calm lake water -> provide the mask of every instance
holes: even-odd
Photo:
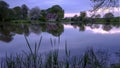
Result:
[[[67,43],[67,47],[71,52],[74,55],[78,55],[83,52],[88,48],[91,47],[96,50],[101,49],[105,50],[109,52],[111,53],[109,54],[114,54],[116,52],[120,50],[120,27],[118,26],[107,25],[95,24],[80,25],[62,24],[36,24],[26,25],[20,24],[22,25],[0,25],[0,55],[1,57],[5,56],[6,53],[11,54],[20,53],[23,51],[21,50],[28,51],[28,47],[25,45],[27,44],[25,40],[25,37],[26,35],[33,49],[36,41],[38,43],[41,36],[42,36],[42,41],[41,46],[39,52],[43,53],[48,52],[54,49],[58,49],[61,51],[61,55],[64,50],[65,50],[65,42]]]

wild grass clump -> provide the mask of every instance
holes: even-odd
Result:
[[[39,50],[42,38],[41,36],[40,40],[38,44],[36,43],[35,42],[35,46],[33,51],[32,49],[29,42],[28,41],[25,35],[26,43],[27,41],[27,46],[29,50],[29,52],[22,51],[22,54],[16,54],[14,57],[13,55],[7,56],[6,54],[5,60],[4,58],[1,62],[1,68],[42,68],[42,59],[41,56],[42,58],[41,54],[38,54],[38,50]]]
[[[12,24],[14,23],[18,24],[21,23],[31,23],[31,21],[29,20],[13,20],[12,22],[11,20]]]

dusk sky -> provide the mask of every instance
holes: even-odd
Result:
[[[60,5],[65,11],[65,13],[79,13],[81,11],[85,11],[91,9],[90,2],[90,0],[3,0],[5,1],[11,6],[9,7],[22,6],[20,5],[25,4],[30,8],[32,8],[37,6],[41,9],[46,9],[54,5]]]
[[[93,4],[89,1],[91,0],[3,0],[5,1],[9,4],[10,8],[12,8],[16,6],[20,6],[24,4],[26,4],[30,9],[34,7],[39,7],[41,9],[46,9],[52,7],[54,5],[59,5],[64,9],[65,13],[65,17],[73,17],[75,15],[80,15],[81,10],[82,11],[85,11],[92,10],[91,4]],[[120,16],[120,14],[118,10],[117,9],[117,14],[115,11],[114,15],[115,13],[115,16]],[[102,11],[103,12],[103,9],[100,13],[100,15]],[[103,15],[105,14],[101,14]]]

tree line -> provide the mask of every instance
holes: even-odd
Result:
[[[19,20],[39,20],[44,22],[49,21],[61,21],[64,17],[64,10],[60,7],[62,6],[57,5],[53,5],[53,6],[47,9],[43,10],[42,11],[39,7],[35,7],[31,9],[29,9],[27,5],[23,4],[22,6],[18,6],[11,8],[9,8],[9,4],[2,0],[1,2],[0,0],[0,21],[1,21],[5,22],[3,21]],[[93,10],[92,10],[93,12],[98,10],[99,8],[106,7],[106,8],[113,7],[119,7],[118,2],[118,0],[89,0],[91,1],[93,6]],[[100,17],[102,16],[93,14],[91,17],[92,18],[87,18],[86,13],[84,12],[80,12],[80,15],[79,18],[76,14],[74,17],[73,16],[71,20],[74,21],[78,21],[87,22],[85,21],[89,22],[89,20],[93,20],[93,17],[95,17],[96,21],[98,18],[100,22],[101,21]],[[113,20],[114,15],[111,13],[107,13],[107,15],[106,13],[104,17],[103,15],[103,19],[107,19],[105,20],[109,22],[109,20],[112,21],[110,20],[111,18],[113,22],[114,20],[117,21],[118,21],[119,17],[116,19],[116,18]]]
[[[120,18],[120,17],[115,17],[113,13],[111,12],[109,12],[105,14],[102,16],[99,14],[95,14],[94,16],[90,17],[88,17],[86,12],[84,11],[79,13],[81,14],[79,15],[80,16],[76,15],[72,17],[70,17],[66,18],[68,17],[64,18],[64,21],[71,21],[75,23],[97,23],[95,22],[99,23],[101,22],[104,23],[109,22],[110,23],[115,22],[119,22]]]
[[[27,5],[23,4],[22,6],[18,6],[11,8],[9,8],[9,4],[4,1],[0,1],[0,21],[4,21],[2,22],[6,21],[17,20],[33,20],[48,21],[60,21],[64,16],[64,11],[59,5],[55,5],[50,8],[49,8],[45,10],[44,10],[39,9],[41,8],[35,7],[31,9],[29,9]]]

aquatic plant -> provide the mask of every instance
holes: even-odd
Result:
[[[42,36],[41,35],[40,39],[38,43],[35,43],[34,48],[32,48],[29,41],[25,35],[25,41],[26,39],[27,46],[29,50],[28,52],[22,51],[22,53],[20,54],[17,53],[14,55],[11,54],[11,55],[6,54],[6,57],[1,60],[0,64],[0,68],[111,68],[109,67],[114,68],[118,67],[119,68],[120,66],[115,65],[115,63],[112,67],[111,64],[107,64],[109,59],[107,58],[110,58],[109,54],[103,50],[98,50],[96,53],[93,48],[88,48],[83,55],[75,56],[71,55],[71,53],[67,46],[67,41],[65,41],[65,56],[61,58],[58,56],[60,56],[59,53],[59,49],[55,49],[46,54],[46,55],[39,53],[39,51],[41,44],[42,40]],[[56,43],[51,37],[50,40],[51,44],[53,47]]]

